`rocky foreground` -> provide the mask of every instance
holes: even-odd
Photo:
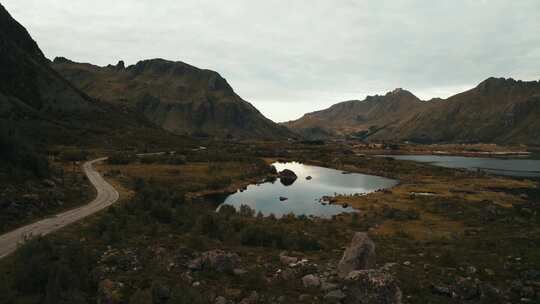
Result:
[[[397,304],[402,303],[402,293],[397,280],[392,273],[392,263],[377,268],[376,262],[375,245],[366,233],[359,232],[354,235],[352,242],[345,251],[342,258],[337,264],[317,265],[293,253],[282,252],[279,257],[281,267],[277,269],[272,277],[266,279],[270,281],[282,281],[286,284],[290,281],[300,280],[302,285],[311,294],[301,294],[297,300],[301,302],[322,301],[326,303],[374,303]],[[241,266],[241,259],[238,254],[218,249],[199,253],[184,249],[177,263],[170,263],[170,268],[181,268],[186,269],[180,279],[188,283],[194,288],[205,289],[205,282],[197,281],[193,278],[195,272],[209,271],[236,276],[246,276],[250,270]],[[237,302],[224,295],[213,295],[214,303],[218,304],[237,303],[244,304],[267,303],[284,303],[284,297],[277,295],[272,298],[266,298],[253,291],[250,295]],[[116,303],[115,296],[122,287],[122,283],[116,283],[108,279],[103,279],[99,286],[99,296],[98,303]],[[168,303],[171,296],[171,290],[168,285],[154,286],[152,295],[154,303]],[[103,254],[102,261],[109,259],[120,252],[111,250]],[[129,267],[139,268],[135,255],[127,253],[132,258]],[[112,269],[103,266],[102,271],[103,276]],[[311,296],[313,290],[319,290],[320,296]]]

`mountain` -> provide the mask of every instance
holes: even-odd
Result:
[[[51,68],[47,60],[36,43],[30,36],[24,27],[11,17],[4,7],[0,3],[0,67],[0,86],[1,110],[4,115],[12,109],[18,108],[33,111],[43,111],[63,109],[70,111],[89,111],[95,109],[89,99],[76,89]]]
[[[126,143],[129,137],[147,135],[151,137],[164,132],[155,127],[144,118],[134,112],[109,104],[100,102],[86,95],[50,67],[50,62],[44,55],[37,44],[22,25],[12,18],[6,9],[0,4],[0,127],[8,142],[15,140],[45,147],[52,145],[63,145],[98,144],[103,148],[120,143]]]
[[[411,118],[418,113],[428,108],[432,108],[433,103],[422,101],[410,92],[402,89],[397,89],[384,95],[369,96],[364,100],[355,100],[347,101],[336,104],[325,110],[305,114],[301,119],[285,123],[286,126],[312,139],[323,138],[330,136],[344,136],[349,135],[363,138],[389,126],[396,124],[403,120]]]
[[[182,62],[174,62],[161,59],[144,60],[127,67],[121,62],[114,66],[101,67],[85,63],[77,63],[64,58],[56,58],[52,64],[53,68],[87,94],[97,99],[129,107],[141,113],[151,121],[164,129],[178,134],[226,137],[231,136],[242,138],[285,138],[291,136],[290,131],[266,118],[252,105],[238,96],[224,78],[214,71],[201,69]]]
[[[382,96],[371,96],[362,101],[349,101],[336,104],[325,110],[307,114],[298,120],[285,123],[287,127],[305,136],[313,138],[346,137],[353,137],[376,141],[411,141],[428,143],[437,142],[477,142],[518,143],[535,145],[540,144],[540,83],[536,81],[527,82],[501,78],[489,78],[470,90],[445,99],[435,99],[424,102],[406,90],[397,89]]]

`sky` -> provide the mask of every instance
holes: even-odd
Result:
[[[240,96],[254,105],[268,118],[280,122],[299,118],[305,113],[323,109],[341,101],[364,98],[368,95],[383,94],[398,87],[406,89],[423,99],[438,97],[444,98],[471,88],[490,76],[529,80],[540,80],[540,1],[536,0],[317,0],[105,0],[0,0],[13,16],[26,27],[48,58],[63,56],[75,61],[101,65],[114,64],[123,59],[128,65],[144,59],[161,58],[189,63],[198,67],[217,71],[226,79]]]

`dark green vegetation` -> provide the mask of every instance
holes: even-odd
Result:
[[[212,303],[214,297],[223,296],[237,302],[257,291],[260,303],[269,303],[283,295],[285,303],[297,303],[301,294],[311,296],[310,302],[321,302],[325,293],[318,289],[303,288],[301,280],[302,275],[332,272],[354,231],[369,231],[376,245],[378,265],[397,263],[389,270],[400,280],[405,303],[462,303],[466,297],[474,303],[502,303],[519,301],[522,297],[535,299],[540,268],[539,233],[540,215],[536,201],[539,193],[533,182],[482,176],[474,172],[436,168],[416,163],[352,155],[346,146],[315,146],[308,144],[267,144],[214,142],[201,151],[184,151],[182,164],[170,165],[179,155],[158,155],[106,165],[103,169],[116,173],[116,179],[136,191],[135,195],[100,214],[50,237],[31,241],[13,256],[2,262],[4,298],[18,299],[15,303],[94,303],[99,298],[112,299],[113,303]],[[244,179],[239,173],[261,156],[275,157],[276,154],[287,160],[310,160],[326,166],[397,177],[403,182],[394,189],[363,197],[340,198],[363,211],[357,215],[344,215],[329,221],[302,217],[264,218],[245,207],[237,212],[228,206],[215,213],[215,205],[211,200],[191,199],[193,192],[204,190],[225,175],[231,176],[231,184]],[[238,254],[241,260],[228,270],[218,270],[213,267],[193,270],[190,265],[201,253],[216,249]],[[289,268],[280,263],[279,255],[284,250],[297,257],[306,258],[310,261],[283,276],[277,270]],[[264,177],[269,172],[262,163],[250,176]],[[410,191],[433,192],[435,196],[411,196]],[[446,289],[457,292],[456,298],[444,293]],[[36,284],[24,284],[25,279]]]
[[[355,231],[368,231],[376,245],[378,266],[384,266],[401,282],[405,303],[510,303],[539,301],[540,271],[540,215],[538,181],[499,178],[480,173],[431,167],[427,165],[366,156],[347,144],[326,145],[321,141],[305,141],[296,143],[235,141],[236,136],[283,137],[290,134],[274,125],[234,93],[226,81],[214,72],[201,70],[183,63],[151,60],[126,68],[121,64],[102,68],[58,59],[54,65],[92,97],[85,95],[58,74],[25,30],[0,7],[0,232],[34,219],[89,201],[93,193],[78,167],[87,158],[109,155],[111,159],[99,168],[121,192],[123,198],[116,205],[52,235],[28,240],[15,254],[0,261],[0,303],[213,303],[217,295],[238,302],[249,297],[259,303],[320,303],[327,291],[302,286],[301,277],[311,273],[341,285],[334,275],[337,263]],[[528,142],[538,140],[538,84],[491,78],[473,90],[440,102],[441,108],[409,113],[409,106],[418,102],[412,94],[400,90],[374,100],[376,112],[353,113],[357,102],[346,103],[347,120],[336,114],[332,121],[356,122],[339,131],[363,138],[477,141],[482,140]],[[245,207],[237,211],[227,206],[215,213],[216,202],[205,195],[226,193],[276,175],[267,164],[279,159],[306,162],[353,172],[361,172],[399,178],[401,183],[393,189],[364,196],[337,197],[337,202],[349,204],[362,212],[326,220],[302,217],[265,218]],[[409,118],[395,124],[382,114],[392,109]],[[309,260],[299,265],[281,261],[280,254],[286,250],[289,256]],[[154,125],[173,131],[203,138],[196,140],[171,134]],[[312,127],[312,134],[330,134],[334,131]],[[211,140],[209,135],[217,135],[228,140]],[[169,153],[137,155],[143,153],[169,151]],[[443,122],[452,128],[437,128]]]
[[[364,101],[354,100],[336,104],[327,109],[307,114],[295,121],[285,124],[292,129],[311,138],[349,137],[373,141],[411,141],[421,143],[445,142],[522,144],[533,145],[540,145],[540,83],[536,81],[517,81],[513,79],[489,78],[472,89],[445,99],[421,100],[406,90],[397,89],[384,95],[368,96]]]
[[[86,159],[82,152],[58,155],[42,153],[24,139],[19,136],[16,130],[5,127],[0,130],[0,232],[4,232],[17,227],[32,220],[41,218],[47,215],[88,202],[93,193],[93,191],[86,182],[78,165],[71,166],[71,162]],[[50,161],[49,157],[59,159],[68,156],[67,162]]]
[[[261,269],[248,269],[250,273],[241,277],[209,271],[193,274],[193,279],[203,281],[210,286],[201,291],[190,287],[190,283],[182,279],[183,273],[187,271],[187,264],[195,252],[218,248],[239,249],[246,258],[242,263],[250,267],[256,263],[256,256],[248,257],[249,252],[267,251],[277,255],[282,249],[317,251],[321,250],[321,234],[324,229],[319,229],[317,238],[301,232],[312,226],[311,220],[287,218],[281,220],[254,217],[253,211],[245,208],[238,213],[234,209],[224,208],[218,213],[186,203],[182,194],[147,184],[130,202],[110,209],[99,217],[92,220],[86,225],[74,231],[62,233],[57,236],[32,240],[20,249],[3,267],[8,276],[3,278],[0,290],[10,290],[0,296],[8,304],[10,299],[15,303],[95,303],[99,284],[105,278],[116,281],[121,280],[124,284],[117,292],[118,300],[136,304],[136,294],[151,294],[155,285],[165,285],[172,289],[172,297],[169,303],[193,303],[194,299],[182,297],[192,294],[196,298],[205,299],[195,303],[207,303],[209,292],[224,294],[228,288],[259,290],[264,286],[264,274]],[[84,235],[84,242],[70,241],[79,234]],[[107,255],[111,247],[116,251],[130,254]],[[171,269],[167,261],[175,261]],[[329,241],[333,238],[328,230],[327,234]],[[272,261],[273,256],[265,256]]]
[[[182,144],[189,148],[193,140],[170,134],[155,126],[140,114],[111,104],[103,103],[89,97],[77,89],[50,67],[50,61],[46,59],[36,43],[30,36],[24,27],[11,17],[4,7],[0,5],[0,207],[0,232],[30,220],[87,202],[92,192],[86,185],[76,162],[87,159],[72,151],[90,150],[97,147],[101,149],[146,151],[154,148]]]

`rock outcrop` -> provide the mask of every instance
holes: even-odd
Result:
[[[286,186],[291,185],[296,181],[298,177],[293,171],[288,169],[284,169],[283,171],[279,172],[279,174],[280,182]]]
[[[362,232],[357,232],[354,236],[349,247],[345,251],[341,260],[338,265],[338,274],[342,279],[348,276],[351,271],[369,269],[375,267],[375,245],[366,233]]]
[[[389,304],[402,304],[402,293],[397,280],[392,275],[380,270],[370,269],[368,270],[359,270],[350,272],[345,279],[345,285],[347,288],[347,303],[351,303],[370,304],[374,303]]]
[[[198,270],[211,269],[219,272],[230,273],[232,274],[240,261],[240,257],[236,253],[232,253],[226,252],[222,250],[217,249],[202,253],[201,256],[191,261],[188,266],[192,270]]]

